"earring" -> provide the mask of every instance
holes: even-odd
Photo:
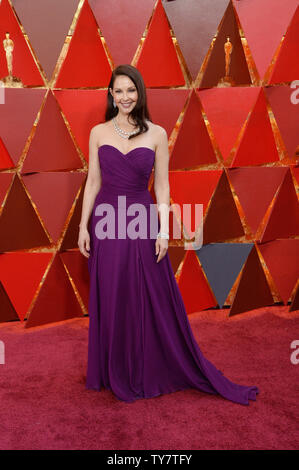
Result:
[[[116,104],[113,97],[113,106],[115,109],[116,106]],[[109,92],[111,95],[112,96],[113,96],[111,92],[110,93],[110,89]]]

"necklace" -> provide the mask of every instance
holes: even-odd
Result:
[[[136,130],[129,132],[125,131],[119,127],[116,121],[115,116],[113,119],[113,123],[116,131],[121,137],[129,139],[128,138],[129,136],[137,134],[139,132],[139,128]]]

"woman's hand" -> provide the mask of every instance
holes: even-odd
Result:
[[[80,252],[86,257],[89,258],[90,254],[89,255],[90,247],[90,236],[88,231],[87,228],[80,228],[79,235],[78,244]]]
[[[158,255],[157,262],[158,262],[166,255],[168,247],[168,241],[167,239],[158,237],[156,240],[155,245],[156,250],[155,254]]]

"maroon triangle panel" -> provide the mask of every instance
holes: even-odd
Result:
[[[169,169],[174,170],[185,168],[191,168],[203,164],[217,163],[216,157],[201,110],[201,106],[200,101],[196,92],[193,89],[181,124],[179,130],[170,158]]]
[[[168,1],[164,2],[164,7],[169,20],[193,80],[195,79],[200,69],[211,44],[214,36],[221,21],[230,0],[217,0],[217,2],[201,2],[197,0],[184,1]],[[198,26],[200,23],[200,29]]]
[[[206,216],[203,227],[203,244],[205,245],[211,243],[219,242],[242,236],[244,235],[244,231],[232,193],[230,189],[226,174],[223,172],[217,186]]]
[[[66,126],[62,116],[57,102],[51,90],[49,90],[44,106],[41,112],[40,120],[28,151],[26,158],[22,167],[22,173],[42,171],[70,170],[82,168],[82,163],[79,157],[70,134]]]
[[[0,217],[0,252],[31,248],[45,246],[49,245],[50,242],[44,230],[20,180],[17,174],[16,174],[4,207]]]
[[[60,257],[56,254],[42,286],[41,287],[31,312],[25,324],[26,328],[50,323],[54,322],[58,322],[83,315],[81,308]]]
[[[50,79],[60,53],[64,43],[80,0],[68,0],[63,2],[60,0],[44,0],[38,4],[38,8],[35,0],[13,0],[13,5],[20,20],[29,38],[31,44],[49,80]]]
[[[268,220],[260,240],[263,243],[278,238],[287,238],[293,236],[297,236],[299,233],[299,202],[295,190],[291,174],[290,169],[288,168],[275,200]]]
[[[230,309],[229,316],[231,316],[274,304],[273,303],[273,297],[267,281],[265,273],[260,262],[256,247],[253,247],[247,259],[242,271],[240,279],[233,302]]]
[[[283,37],[286,32],[295,10],[298,4],[298,0],[279,1],[267,0],[253,0],[247,1],[233,0],[233,5],[237,12],[240,21],[241,27],[247,40],[249,48],[251,52],[261,78],[263,78]]]
[[[289,311],[294,311],[299,310],[299,284],[298,282],[298,286],[295,292],[295,294],[290,306]]]
[[[265,92],[268,99],[277,124],[280,133],[290,158],[294,158],[296,149],[299,144],[298,130],[299,126],[298,92],[298,88],[292,88],[288,85],[283,85],[279,86],[266,87]]]
[[[231,85],[251,85],[251,79],[241,40],[237,21],[232,3],[230,1],[220,24],[220,28],[215,41],[200,83],[201,88],[208,88],[216,86],[226,80],[226,76],[228,74]],[[230,56],[230,61],[228,69],[226,68],[224,46],[227,41],[228,36],[232,45]]]
[[[1,281],[0,282],[0,323],[17,320],[19,320],[18,314],[14,308],[12,303],[8,295],[5,290]]]
[[[156,0],[121,0],[121,4],[118,0],[109,0],[109,4],[104,0],[88,0],[97,21],[99,27],[104,37],[113,60],[114,64],[118,65],[120,64],[131,63],[143,34],[150,19]],[[121,14],[115,14],[121,6]]]
[[[0,105],[0,136],[6,149],[15,165],[19,162],[20,158],[25,147],[26,142],[31,133],[35,121],[45,95],[45,90],[40,89],[5,88],[5,106]]]

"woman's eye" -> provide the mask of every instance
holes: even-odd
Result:
[[[137,90],[135,89],[130,89],[129,92],[134,92]],[[118,93],[121,93],[121,90],[117,90],[114,92]]]

